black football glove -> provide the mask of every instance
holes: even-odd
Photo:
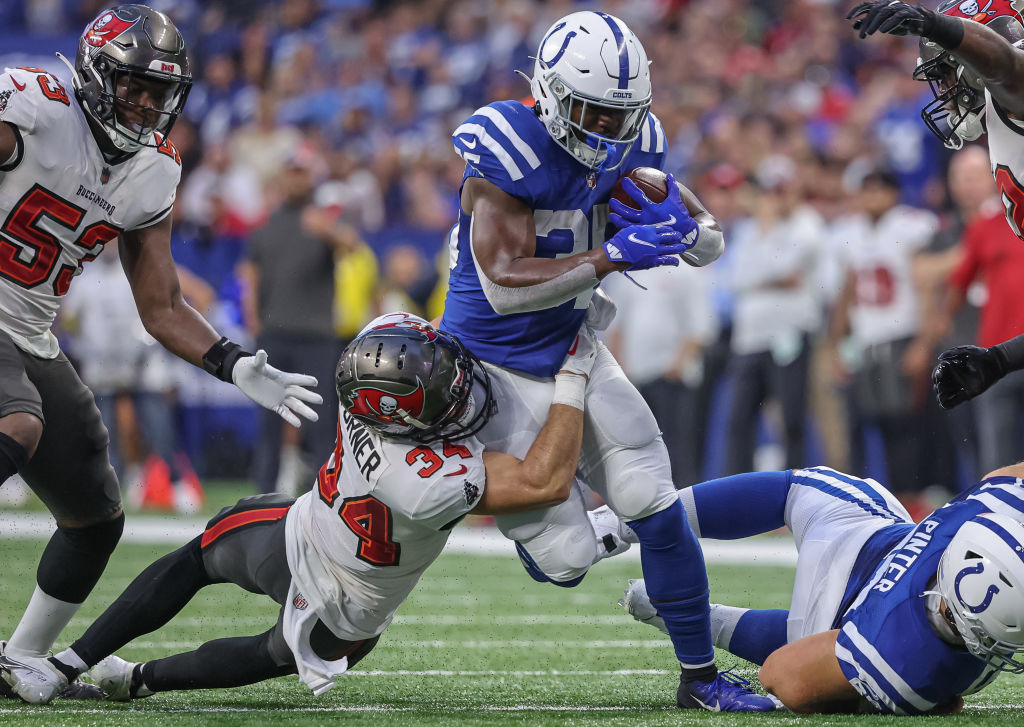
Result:
[[[939,361],[932,373],[932,381],[940,407],[950,409],[982,393],[1006,373],[1005,363],[1001,355],[992,348],[986,348],[970,345],[962,345],[944,351],[939,357]]]
[[[928,36],[935,23],[935,13],[925,8],[909,5],[898,0],[872,0],[858,4],[847,16],[847,19],[854,19],[853,28],[859,31],[859,38],[879,32],[901,36]]]

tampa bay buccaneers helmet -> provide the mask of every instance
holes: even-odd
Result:
[[[349,414],[385,435],[406,438],[425,443],[442,439],[455,440],[473,435],[485,425],[490,416],[492,405],[489,376],[480,361],[467,350],[457,338],[435,329],[425,319],[406,313],[392,313],[375,319],[344,349],[336,370],[336,387],[340,402]]]
[[[87,25],[80,39],[73,70],[73,83],[84,110],[104,131],[113,145],[122,152],[133,152],[144,146],[158,147],[181,113],[192,84],[192,77],[185,42],[172,21],[164,14],[143,5],[129,4],[105,10]],[[61,59],[71,67],[70,63],[58,54]],[[150,103],[141,103],[147,96]]]
[[[984,120],[985,106],[984,86],[980,77],[960,63],[954,55],[934,42],[922,37],[919,44],[920,51],[919,64],[914,72],[914,79],[929,82],[935,98],[922,108],[921,115],[926,125],[949,149],[960,149],[965,141],[973,141],[985,132]],[[1014,45],[1024,39],[1024,26],[1020,12],[1021,0],[944,0],[935,11],[948,16],[983,23]]]

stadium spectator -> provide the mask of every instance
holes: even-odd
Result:
[[[756,428],[763,405],[769,398],[780,404],[786,468],[796,466],[805,458],[808,380],[812,341],[822,324],[816,276],[825,233],[824,223],[818,213],[801,199],[796,166],[789,157],[766,157],[759,168],[752,216],[737,225],[730,241],[733,248],[729,283],[735,298],[731,347],[733,356],[729,369],[734,387],[729,417],[725,472],[729,474],[753,470]]]
[[[855,403],[864,422],[878,428],[883,442],[888,479],[895,494],[907,502],[913,516],[918,493],[930,483],[922,476],[922,466],[929,444],[922,414],[928,391],[930,369],[910,368],[908,355],[921,331],[919,297],[912,274],[913,259],[926,246],[937,227],[937,220],[931,212],[899,204],[899,179],[887,171],[873,171],[864,177],[859,195],[861,211],[838,222],[836,231],[845,278],[832,318],[830,334],[838,378],[844,379],[851,376],[837,349],[840,339],[849,333],[853,337],[859,361],[853,374]]]
[[[280,183],[284,198],[279,208],[251,236],[247,257],[240,266],[244,281],[243,304],[247,327],[261,347],[274,351],[285,367],[292,361],[301,361],[318,381],[317,391],[324,396],[327,408],[338,405],[331,384],[340,347],[333,318],[335,255],[355,250],[360,241],[352,227],[338,222],[329,210],[312,204],[314,183],[324,172],[322,161],[314,149],[300,146],[286,162]],[[334,423],[326,418],[292,435],[291,446],[282,450],[283,425],[263,416],[255,453],[254,478],[261,494],[280,489],[290,495],[311,469],[328,455],[334,442]],[[297,433],[301,443],[293,442]]]

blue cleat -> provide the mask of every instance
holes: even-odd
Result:
[[[713,680],[706,682],[681,680],[677,693],[677,706],[682,709],[702,709],[715,712],[752,712],[771,711],[777,709],[777,704],[769,697],[757,694],[749,688],[750,681],[731,673],[731,669],[716,674]]]

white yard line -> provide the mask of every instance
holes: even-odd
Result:
[[[796,550],[791,537],[766,537],[736,541],[722,541],[702,540],[705,560],[713,564],[742,565],[796,566]],[[157,544],[183,544],[201,533],[205,526],[206,520],[146,515],[128,515],[122,542]],[[451,553],[516,557],[513,545],[494,528],[478,527],[463,527],[454,529],[445,550]],[[54,521],[48,515],[37,513],[0,512],[0,538],[47,538],[55,528]],[[639,547],[635,546],[617,558],[639,561]]]

